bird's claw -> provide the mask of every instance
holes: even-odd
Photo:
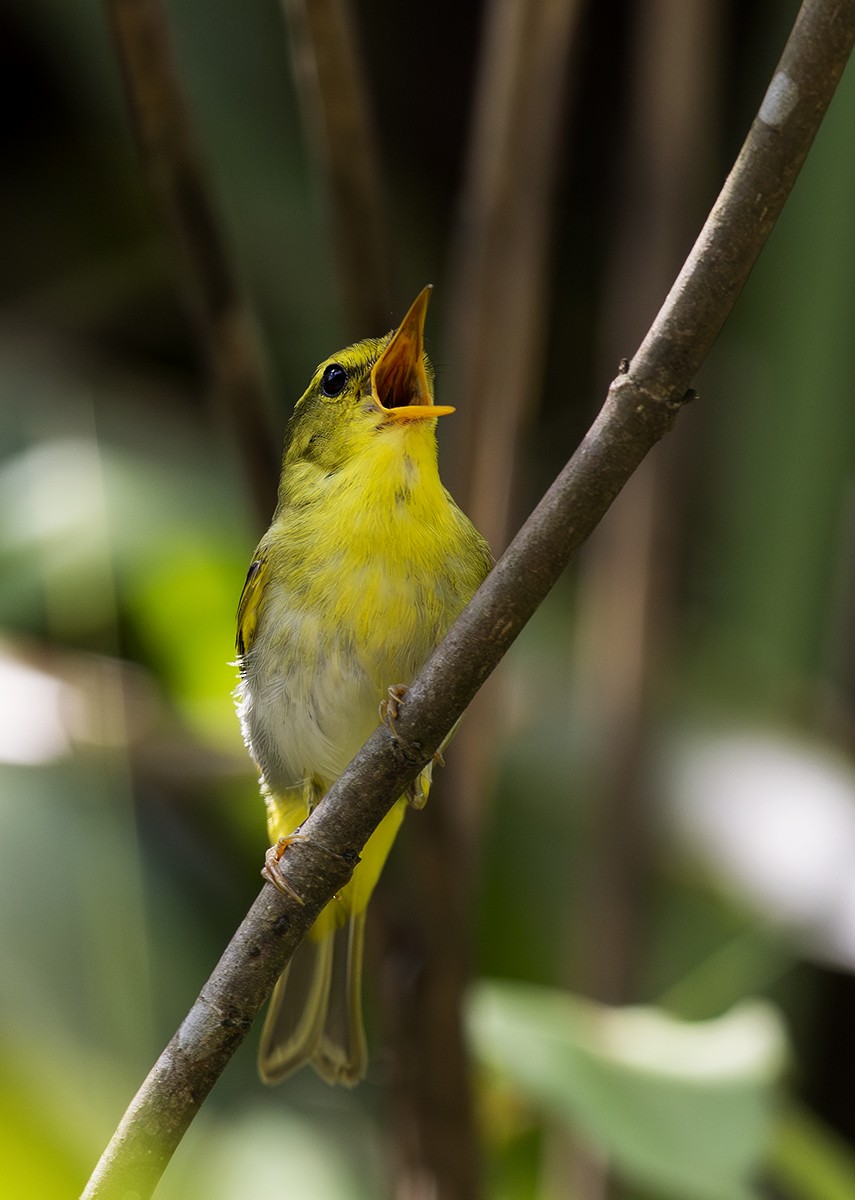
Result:
[[[390,685],[387,690],[387,697],[379,704],[379,713],[381,721],[387,725],[394,736],[397,736],[396,722],[399,714],[400,706],[409,688],[405,685]]]
[[[394,737],[397,737],[396,721],[399,714],[400,706],[408,691],[408,686],[399,684],[390,686],[387,690],[387,696],[379,705],[380,720],[387,725]],[[426,787],[421,784],[421,776],[411,782],[404,793],[409,806],[415,809],[421,809],[426,802],[430,776],[428,772],[428,783]],[[444,767],[445,763],[441,749],[436,750],[432,758],[432,764]]]
[[[279,863],[289,846],[298,841],[305,840],[304,835],[294,834],[287,837],[280,837],[275,845],[268,848],[265,855],[265,862],[261,872],[262,877],[279,891],[288,896],[301,905],[305,904],[302,897],[292,888],[282,873]]]

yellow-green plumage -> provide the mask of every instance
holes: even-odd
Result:
[[[357,344],[321,364],[295,410],[286,433],[278,506],[249,571],[238,613],[239,711],[246,742],[260,770],[271,841],[291,834],[323,796],[377,724],[379,707],[391,685],[408,684],[481,582],[492,560],[485,542],[442,487],[437,467],[432,377],[421,345],[427,290],[417,300],[395,334]],[[262,1037],[260,1065],[263,1078],[275,1083],[308,1060],[329,1082],[356,1083],[365,1072],[366,1054],[361,1014],[361,959],[365,909],[404,813],[405,799],[400,800],[369,841],[351,881],[325,909],[274,994]],[[416,796],[423,803],[431,780],[428,768],[417,783]]]

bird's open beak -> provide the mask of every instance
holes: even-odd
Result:
[[[423,358],[425,317],[432,289],[430,285],[423,289],[411,306],[389,343],[372,369],[371,376],[372,395],[379,407],[392,419],[398,421],[415,421],[435,418],[455,411],[453,407],[432,404]]]

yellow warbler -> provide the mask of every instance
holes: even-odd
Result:
[[[492,562],[487,544],[444,489],[437,469],[436,418],[454,410],[433,404],[433,371],[423,349],[423,328],[431,288],[424,288],[395,332],[356,344],[320,364],[287,425],[277,509],[250,567],[239,604],[237,638],[240,674],[238,709],[246,744],[259,769],[272,842],[289,837],[316,806],[373,729],[389,689],[408,684],[482,581]],[[372,834],[351,880],[323,911],[276,986],[262,1034],[258,1065],[263,1079],[274,1084],[308,1061],[327,1082],[355,1085],[366,1074],[367,1054],[361,1007],[362,956],[366,907],[408,804],[420,807],[428,797],[430,766]]]

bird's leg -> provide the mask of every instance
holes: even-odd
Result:
[[[286,836],[280,836],[274,845],[268,848],[265,855],[265,862],[261,872],[262,877],[284,894],[289,896],[301,905],[305,903],[302,897],[292,888],[283,875],[279,865],[282,858],[291,845],[301,842],[342,862],[352,871],[359,862],[358,854],[346,852],[341,854],[328,848],[314,838],[298,831]],[[316,807],[323,795],[320,785],[315,783],[307,785],[306,803],[310,814]]]
[[[387,698],[380,702],[379,711],[381,721],[387,724],[394,736],[397,736],[396,722],[400,707],[408,691],[407,685],[400,684],[390,686],[387,690]],[[439,748],[433,756],[432,760],[435,765],[446,766],[441,750]]]
[[[300,904],[304,904],[302,897],[292,888],[283,875],[279,865],[281,859],[290,845],[296,842],[308,840],[304,835],[298,833],[285,837],[280,837],[274,845],[268,848],[265,855],[265,862],[261,872],[262,877],[280,891]]]
[[[297,842],[308,841],[308,837],[297,830],[287,835],[279,836],[276,842],[267,850],[261,874],[265,880],[300,904],[304,903],[303,899],[290,885],[284,877],[279,865],[282,858],[290,846]],[[323,788],[317,780],[308,778],[295,785],[306,808],[307,815],[311,813],[323,795]],[[265,796],[268,812],[268,831],[274,834],[283,821],[282,803],[264,783]]]
[[[409,688],[405,685],[392,685],[387,690],[387,698],[380,703],[379,710],[381,721],[387,724],[393,735],[397,737],[396,720],[398,716],[400,706]],[[423,808],[427,797],[427,787],[420,786],[421,775],[410,783],[404,794],[410,807],[417,809]],[[437,749],[432,758],[432,765],[446,766],[441,749]],[[430,777],[428,772],[428,787]]]
[[[305,903],[302,897],[292,888],[283,875],[279,866],[279,862],[289,847],[296,842],[302,842],[324,852],[328,855],[345,863],[351,871],[360,862],[358,854],[341,854],[329,849],[307,835],[297,833],[286,837],[280,837],[275,845],[268,848],[265,855],[265,863],[260,873],[266,881],[301,905]]]
[[[393,683],[387,690],[387,697],[379,703],[379,719],[388,725],[394,737],[397,737],[397,728],[395,724],[401,706],[401,702],[409,690],[406,683]],[[442,756],[442,748],[436,752],[432,760],[437,768],[446,766],[446,761]],[[415,785],[410,784],[406,794],[411,800]],[[421,804],[413,804],[413,808],[421,808]]]
[[[379,713],[381,721],[387,725],[394,736],[397,736],[396,722],[398,717],[401,703],[404,699],[408,690],[407,684],[390,685],[387,690],[387,697],[379,704]]]

